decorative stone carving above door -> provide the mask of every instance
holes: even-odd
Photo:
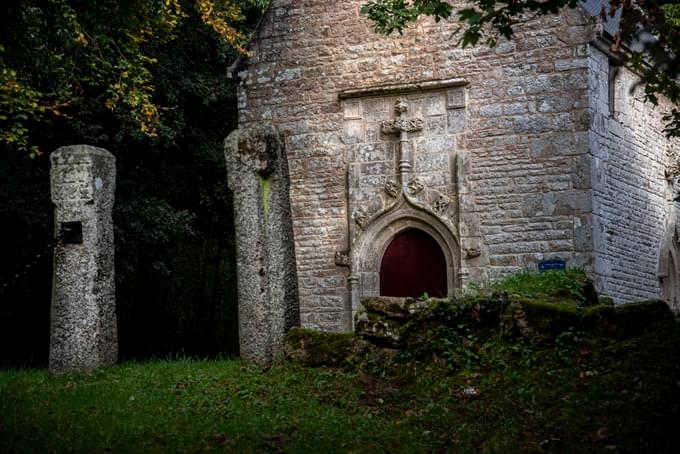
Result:
[[[344,117],[344,138],[348,155],[349,260],[352,307],[356,312],[361,296],[374,296],[380,293],[379,282],[380,260],[391,241],[406,230],[416,228],[428,234],[438,243],[444,253],[447,271],[447,291],[452,292],[458,285],[457,272],[460,268],[460,243],[458,237],[458,198],[456,176],[456,137],[464,129],[465,97],[464,88],[457,86],[422,92],[389,93],[381,96],[362,97],[343,100]]]

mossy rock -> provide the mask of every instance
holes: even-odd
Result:
[[[619,338],[626,338],[639,335],[672,322],[674,316],[664,301],[653,300],[614,306],[609,304],[604,304],[583,308],[572,301],[542,300],[515,296],[504,314],[503,323],[506,330],[534,340],[553,340],[562,333],[572,328],[584,331],[596,337]]]
[[[426,315],[442,322],[450,326],[456,326],[462,324],[468,328],[473,330],[492,325],[498,325],[503,311],[508,304],[507,295],[502,292],[492,292],[494,293],[467,297],[451,301],[443,302],[434,302],[429,306],[429,311]]]
[[[609,306],[614,306],[615,304],[614,300],[610,297],[604,296],[600,296],[598,299],[598,305]]]
[[[402,329],[404,321],[396,321],[386,316],[380,314],[369,312],[362,312],[357,315],[355,322],[355,331],[357,335],[368,340],[377,345],[384,347],[397,348],[401,346],[402,342]]]
[[[352,333],[339,333],[325,332],[301,328],[293,328],[288,333],[285,340],[284,353],[287,359],[309,366],[316,367],[322,366],[341,367],[349,366],[357,362],[370,351],[370,345]]]
[[[573,329],[590,333],[594,336],[624,338],[638,335],[673,320],[672,312],[663,301],[646,301],[624,305],[615,306],[605,298],[598,305],[584,306],[582,299],[563,297],[532,297],[520,294],[509,295],[500,291],[488,292],[456,299],[431,299],[423,301],[410,298],[396,298],[378,297],[366,299],[366,312],[360,313],[356,321],[356,333],[377,346],[412,350],[431,344],[438,333],[450,330],[483,339],[496,334],[501,326],[506,333],[517,335],[536,341],[552,341],[566,331]]]
[[[601,305],[584,309],[582,317],[582,327],[586,331],[600,337],[623,338],[633,337],[649,331],[672,323],[674,319],[673,313],[665,302],[660,300],[649,300],[615,306],[607,305]]]
[[[430,331],[436,331],[442,328],[455,328],[462,331],[473,331],[477,334],[490,326],[495,331],[499,325],[501,313],[508,302],[504,294],[496,292],[492,294],[467,297],[459,299],[440,299],[416,300],[412,298],[373,297],[363,300],[365,311],[358,314],[355,325],[356,334],[381,347],[412,349],[430,342]]]
[[[564,301],[573,301],[584,307],[598,305],[598,296],[593,282],[581,268],[569,268],[565,270],[551,270],[543,272],[529,271],[518,273],[493,284],[493,288],[505,291],[528,298],[558,298]]]
[[[568,301],[524,298],[515,296],[503,314],[503,324],[506,332],[513,333],[538,341],[555,338],[560,334],[571,328],[580,326],[580,311],[575,301]]]
[[[409,297],[405,298],[397,297],[389,297],[382,296],[378,297],[371,297],[363,298],[361,302],[366,312],[390,318],[399,320],[407,318],[411,315],[409,308],[416,303],[416,299]]]

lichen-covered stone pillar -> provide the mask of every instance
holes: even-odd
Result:
[[[114,364],[118,357],[114,273],[114,245],[112,215],[115,187],[115,158],[106,150],[85,145],[61,147],[51,154],[51,195],[55,208],[54,220],[56,233],[61,239],[54,248],[54,266],[49,367],[50,373],[62,373],[72,371],[86,371],[100,366]]]
[[[238,287],[238,305],[240,357],[265,367],[282,355],[285,335],[290,328],[299,325],[299,306],[295,257],[289,195],[289,176],[283,138],[273,125],[261,124],[232,132],[225,141],[225,157],[228,174],[228,184],[234,195],[235,226]]]

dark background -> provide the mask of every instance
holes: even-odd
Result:
[[[172,107],[163,113],[157,140],[145,139],[125,115],[105,109],[98,95],[86,96],[67,119],[33,126],[32,140],[46,152],[33,159],[0,142],[0,221],[2,237],[0,252],[0,304],[0,367],[45,367],[48,359],[52,264],[51,250],[46,247],[53,241],[53,217],[49,186],[49,153],[60,146],[84,143],[107,148],[117,158],[117,187],[114,214],[116,254],[116,295],[120,360],[183,356],[203,357],[238,355],[237,315],[233,223],[231,194],[227,187],[222,141],[237,124],[235,85],[226,77],[227,67],[237,56],[195,16],[188,16],[177,31],[181,38],[147,51],[159,61],[152,67],[156,87],[155,102]],[[4,60],[14,58],[13,67],[33,65],[29,70],[40,73],[39,58],[15,48],[25,44],[29,26],[23,2],[9,1],[0,15],[0,40],[8,50]],[[245,19],[241,27],[252,30],[261,12],[244,1]],[[46,71],[45,83],[49,84],[52,72]]]

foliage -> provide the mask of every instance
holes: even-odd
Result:
[[[73,0],[38,0],[26,1],[10,0],[5,7],[6,12],[0,20],[0,90],[0,141],[35,157],[42,149],[35,136],[39,128],[48,125],[59,127],[79,121],[87,103],[95,103],[98,108],[105,109],[129,123],[138,137],[157,138],[162,114],[175,106],[161,103],[156,95],[157,85],[153,69],[159,62],[154,49],[177,40],[185,22],[197,15],[225,45],[244,53],[243,42],[246,36],[236,25],[244,19],[240,4],[235,0],[198,0],[194,3],[181,0],[163,0],[88,2]]]
[[[492,285],[492,288],[529,297],[565,297],[581,303],[586,301],[586,297],[584,286],[587,280],[586,272],[579,268],[569,268],[565,270],[551,270],[544,272],[526,271],[519,273],[513,275]]]
[[[621,11],[619,31],[613,36],[611,49],[621,62],[640,75],[640,81],[644,86],[645,100],[657,106],[659,95],[667,98],[674,107],[663,116],[667,124],[664,131],[668,137],[680,137],[680,86],[678,82],[680,75],[680,5],[676,1],[657,0],[642,0],[633,2],[626,0],[611,0],[603,3],[601,18],[614,17]],[[554,14],[567,7],[574,8],[580,3],[576,0],[511,0],[507,1],[489,0],[474,0],[456,11],[450,3],[444,0],[370,0],[361,10],[374,24],[375,31],[388,35],[395,31],[402,32],[404,28],[422,16],[431,16],[438,21],[447,18],[455,13],[463,26],[457,31],[462,31],[458,38],[461,46],[475,45],[484,38],[487,45],[494,47],[499,38],[511,39],[516,25],[538,16]]]
[[[170,11],[162,18],[151,17],[151,6],[161,8],[160,2],[91,2],[34,0],[4,2],[6,14],[0,15],[0,42],[6,48],[0,59],[15,72],[17,81],[42,94],[34,107],[30,105],[31,96],[13,95],[22,102],[0,98],[0,130],[10,132],[16,119],[21,123],[23,142],[35,159],[28,159],[15,142],[0,141],[4,164],[0,165],[0,223],[6,236],[3,255],[13,259],[0,262],[0,288],[18,273],[22,277],[0,294],[0,367],[11,365],[43,365],[47,362],[51,284],[51,253],[45,249],[53,233],[49,184],[49,158],[31,147],[50,152],[62,145],[85,143],[103,147],[115,154],[117,167],[117,188],[114,208],[116,285],[120,348],[122,358],[162,356],[175,352],[203,356],[237,352],[235,264],[231,196],[226,184],[222,141],[236,125],[235,88],[225,76],[225,70],[239,52],[221,38],[202,18],[194,0],[177,0],[181,14]],[[213,1],[215,5],[240,4],[242,20],[228,23],[246,37],[261,15],[261,0],[240,0],[236,2]],[[150,88],[148,100],[158,109],[152,128],[142,133],[140,123],[125,99],[143,99],[140,82]],[[88,44],[73,43],[72,23],[59,14],[72,9]],[[19,118],[15,113],[26,104],[29,109],[46,108],[38,117]],[[140,42],[127,35],[143,26],[157,34],[144,33]],[[133,55],[144,57],[145,81],[131,80],[143,73]],[[58,104],[62,92],[71,97],[67,106]],[[162,27],[157,22],[167,23],[168,15],[176,15],[178,21]],[[25,272],[25,265],[33,262],[41,254],[38,265]],[[112,111],[105,104],[119,93]],[[122,78],[125,65],[135,66]],[[110,84],[122,83],[108,91]]]
[[[339,368],[306,368],[284,362],[264,371],[235,360],[207,361],[176,360],[124,364],[90,373],[50,377],[46,371],[0,371],[0,448],[3,452],[32,451],[111,451],[350,452],[678,452],[680,441],[675,425],[680,413],[679,379],[680,327],[675,325],[623,341],[584,339],[574,330],[565,332],[557,345],[533,345],[498,337],[468,339],[464,331],[440,332],[439,350],[432,349],[429,357],[413,356],[382,364],[372,363],[373,372],[361,369],[351,373]],[[456,344],[461,336],[470,341],[464,345]]]

